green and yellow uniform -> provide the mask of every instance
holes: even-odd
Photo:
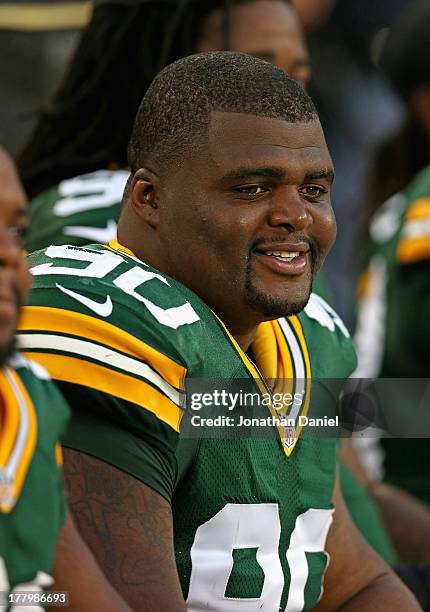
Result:
[[[0,591],[8,592],[17,589],[39,590],[52,584],[51,576],[59,532],[65,519],[66,505],[60,468],[61,450],[58,442],[64,431],[68,417],[68,406],[43,367],[20,356],[15,356],[6,367],[0,370],[0,550]]]
[[[430,340],[429,314],[430,310],[430,167],[426,167],[404,192],[393,197],[384,204],[372,220],[366,267],[359,286],[358,321],[356,336],[359,364],[356,375],[365,378],[428,378],[430,374],[430,358],[428,348]],[[398,438],[381,440],[385,453],[384,469],[385,479],[430,503],[430,484],[425,467],[430,465],[430,456],[427,440]],[[415,405],[406,406],[403,398],[403,409],[413,421]],[[408,425],[405,421],[404,431],[408,432]]]
[[[64,445],[95,456],[140,479],[172,503],[177,567],[189,610],[259,610],[311,610],[319,599],[327,560],[325,544],[333,513],[332,496],[336,471],[337,439],[307,436],[299,428],[272,427],[270,436],[184,435],[185,422],[189,425],[193,410],[183,400],[184,385],[200,379],[223,381],[227,387],[236,379],[248,381],[253,391],[262,396],[266,392],[265,379],[283,379],[292,396],[298,394],[303,400],[289,408],[288,417],[296,419],[312,408],[311,379],[345,378],[355,366],[355,354],[343,324],[325,302],[313,294],[305,313],[260,325],[251,353],[264,379],[210,309],[191,290],[140,261],[115,241],[108,246],[94,245],[84,248],[53,246],[30,257],[35,286],[21,321],[20,347],[49,370],[72,406],[72,422]],[[270,417],[273,406],[260,406],[253,416]]]
[[[102,243],[107,243],[116,236],[116,231],[122,197],[129,172],[122,170],[102,170],[65,180],[36,196],[30,203],[30,224],[26,242],[27,252],[35,251],[51,245],[69,244],[81,246],[95,242]]]

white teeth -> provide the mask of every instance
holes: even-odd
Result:
[[[266,254],[273,257],[278,258],[283,261],[287,261],[289,262],[293,260],[296,257],[300,255],[300,252],[296,252],[276,251],[267,251]]]

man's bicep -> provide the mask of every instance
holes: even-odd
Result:
[[[170,504],[159,494],[133,477],[104,462],[79,452],[65,449],[64,458],[64,468],[69,498],[69,505],[80,533],[93,552],[99,564],[112,584],[133,608],[143,610],[180,610],[185,608],[176,568],[173,543],[173,524]]]

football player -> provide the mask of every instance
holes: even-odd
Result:
[[[316,296],[310,297],[312,281],[335,237],[335,222],[329,199],[334,171],[314,105],[302,88],[275,66],[245,54],[207,53],[182,59],[160,72],[147,92],[137,115],[128,153],[132,174],[125,190],[117,242],[80,248],[55,245],[30,257],[35,286],[21,324],[20,347],[48,369],[72,404],[73,416],[67,439],[66,468],[71,506],[81,531],[111,581],[133,607],[144,600],[147,609],[178,610],[292,610],[313,609],[321,598],[323,575],[331,555],[319,610],[418,610],[414,598],[354,529],[335,484],[337,460],[335,439],[303,436],[299,420],[312,405],[310,378],[343,378],[354,368],[354,354],[345,329],[335,312]],[[232,379],[246,380],[258,397],[267,390],[266,379],[290,380],[292,395],[303,398],[287,412],[295,427],[274,426],[270,437],[179,436],[184,418],[183,387],[200,379],[220,380],[230,386]],[[257,409],[260,417],[272,415],[270,406]],[[185,423],[192,409],[186,402]],[[244,407],[235,416],[248,416]]]
[[[0,610],[22,610],[21,605],[32,603],[31,611],[41,610],[50,602],[64,605],[69,603],[70,609],[77,612],[92,610],[130,611],[108,584],[76,530],[68,514],[60,469],[61,461],[61,449],[58,442],[65,429],[69,412],[68,406],[43,367],[14,353],[14,336],[21,305],[30,288],[30,276],[22,251],[24,239],[28,224],[28,210],[25,196],[10,158],[0,148],[0,405],[0,598]],[[31,599],[24,601],[18,591],[31,591]],[[43,591],[54,584],[56,589],[64,592],[50,594]]]
[[[430,361],[428,353],[428,316],[430,300],[429,268],[430,254],[430,170],[429,166],[430,114],[430,42],[426,33],[430,25],[430,9],[427,1],[412,2],[393,26],[383,49],[381,64],[395,88],[404,99],[407,111],[407,120],[404,136],[397,139],[400,148],[391,147],[391,155],[380,164],[379,184],[386,188],[400,185],[401,191],[388,199],[376,212],[370,222],[366,258],[366,268],[359,286],[358,321],[356,336],[360,364],[355,375],[365,378],[383,377],[396,379],[427,378],[430,372]],[[412,393],[420,384],[399,381],[390,384],[395,391],[384,406],[388,420],[391,413],[407,415],[407,422],[399,418],[400,430],[414,433],[415,439],[397,438],[381,440],[384,453],[383,469],[385,482],[408,492],[394,500],[387,493],[378,501],[403,558],[430,561],[430,526],[429,512],[430,494],[429,475],[430,461],[428,438],[418,439],[429,434],[429,425],[426,421],[417,429],[420,403],[423,399],[423,414],[428,414],[425,399],[417,395],[411,400]],[[415,517],[405,510],[413,503],[407,494],[418,497],[428,508],[417,506]],[[402,389],[407,389],[410,396],[406,399]],[[406,401],[411,407],[404,411]],[[426,523],[418,517],[427,517]],[[410,181],[413,171],[417,175]],[[399,504],[403,499],[407,507]],[[406,179],[410,185],[403,186]]]
[[[92,20],[84,32],[64,82],[51,105],[49,113],[43,115],[33,136],[18,162],[20,173],[31,200],[31,223],[26,245],[29,252],[54,244],[69,244],[84,245],[93,242],[106,243],[115,236],[123,190],[129,174],[126,152],[134,119],[142,97],[157,72],[166,64],[195,52],[227,49],[259,56],[278,65],[304,85],[310,78],[309,61],[301,27],[293,8],[288,0],[149,0],[112,0],[97,2]]]

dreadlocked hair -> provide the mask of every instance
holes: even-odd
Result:
[[[127,167],[127,147],[137,109],[151,81],[162,68],[177,59],[194,53],[205,17],[218,7],[224,11],[223,26],[223,42],[226,50],[228,45],[231,6],[251,0],[121,0],[96,5],[92,19],[84,31],[64,79],[51,104],[39,112],[39,121],[28,143],[16,161],[23,183],[30,198],[64,179],[105,168]]]

